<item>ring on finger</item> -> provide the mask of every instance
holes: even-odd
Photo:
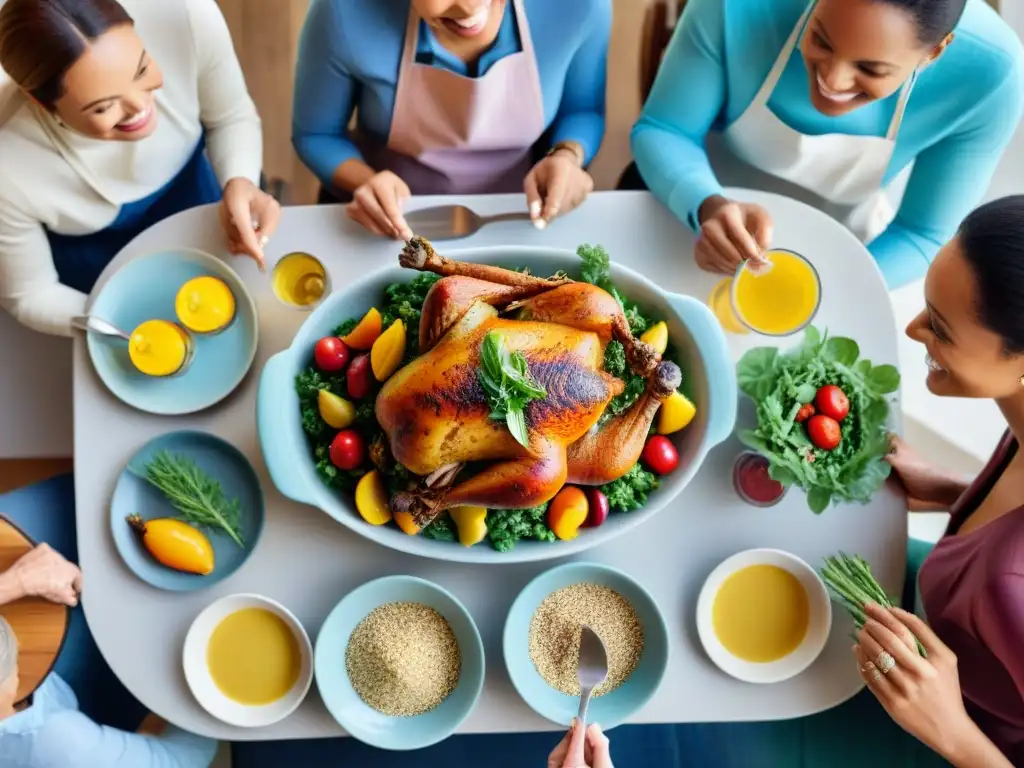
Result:
[[[876,683],[881,680],[883,676],[879,671],[873,662],[867,661],[860,669],[861,673],[869,676],[872,682]]]
[[[893,656],[886,651],[883,650],[876,658],[874,664],[877,668],[877,671],[883,675],[887,674],[896,667],[896,662]]]

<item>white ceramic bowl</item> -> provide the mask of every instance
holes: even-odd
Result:
[[[796,556],[777,549],[752,549],[733,555],[720,564],[708,577],[699,595],[697,606],[697,628],[702,643],[709,657],[724,672],[742,681],[763,684],[780,682],[798,675],[810,666],[820,654],[828,639],[832,621],[831,602],[825,585],[813,568]],[[746,661],[731,654],[720,642],[713,628],[712,611],[715,598],[724,581],[739,570],[756,565],[771,565],[784,569],[796,577],[806,592],[809,604],[809,626],[802,642],[791,654],[772,662],[760,663]]]
[[[261,727],[273,724],[285,718],[295,710],[306,696],[313,678],[312,647],[308,634],[295,616],[283,606],[268,598],[253,594],[235,594],[218,599],[203,610],[192,623],[185,640],[183,654],[183,665],[186,681],[196,700],[209,714],[227,724],[239,727]],[[287,624],[296,638],[301,656],[300,673],[291,690],[277,701],[261,706],[246,706],[230,699],[219,690],[210,675],[207,663],[207,647],[213,631],[227,615],[246,608],[260,608],[273,612]]]

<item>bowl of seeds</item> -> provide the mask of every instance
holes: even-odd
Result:
[[[380,749],[407,750],[424,748],[448,738],[472,711],[481,693],[485,673],[484,650],[477,627],[467,610],[452,594],[427,580],[398,574],[371,581],[345,596],[328,615],[317,637],[314,654],[314,673],[323,701],[334,719],[354,738]]]
[[[568,725],[577,712],[580,692],[577,677],[580,637],[584,623],[599,635],[606,649],[609,675],[595,691],[588,710],[588,720],[599,723],[606,730],[627,720],[649,701],[659,686],[668,664],[669,644],[666,623],[652,596],[637,582],[614,567],[577,561],[545,571],[528,584],[514,601],[506,621],[503,640],[505,662],[513,684],[521,697],[540,715],[560,725]]]

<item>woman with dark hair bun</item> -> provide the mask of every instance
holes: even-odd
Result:
[[[922,277],[935,253],[954,233],[959,222],[982,199],[1004,150],[1020,121],[1024,99],[1024,54],[1019,37],[985,0],[690,0],[669,46],[651,93],[631,136],[637,170],[624,176],[623,186],[645,185],[678,217],[700,235],[694,255],[699,266],[711,272],[732,273],[745,258],[757,261],[772,244],[772,216],[764,207],[726,197],[726,187],[755,188],[799,199],[835,217],[866,244],[892,289]],[[907,183],[897,212],[893,207],[894,196]]]
[[[161,220],[190,207],[221,201],[222,222],[230,250],[263,261],[262,246],[277,224],[280,206],[258,187],[263,153],[260,121],[247,89],[224,18],[214,0],[8,0],[0,4],[0,66],[20,89],[22,104],[0,129],[0,304],[23,324],[46,333],[71,335],[70,319],[84,311],[86,295],[105,266],[135,236]]]
[[[873,610],[854,650],[865,682],[896,722],[956,766],[995,768],[1024,765],[1024,455],[1018,448],[1024,435],[1024,194],[1000,199],[976,209],[963,221],[955,238],[939,251],[925,278],[926,309],[911,322],[906,333],[925,346],[929,368],[927,387],[937,396],[993,399],[1007,420],[1008,430],[982,474],[971,481],[929,464],[898,439],[889,460],[906,490],[912,511],[950,511],[948,531],[920,566],[917,583],[928,626],[908,612]],[[928,656],[918,654],[914,634],[923,642]]]

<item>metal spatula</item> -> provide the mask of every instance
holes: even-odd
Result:
[[[452,240],[466,238],[478,232],[482,227],[492,223],[510,221],[530,221],[529,212],[512,212],[483,217],[463,205],[444,205],[412,211],[405,215],[406,222],[414,234],[432,241]]]
[[[607,658],[605,647],[599,636],[586,625],[582,626],[578,670],[578,680],[581,691],[581,695],[578,716],[580,723],[585,726],[588,707],[593,690],[605,681],[608,673]]]

